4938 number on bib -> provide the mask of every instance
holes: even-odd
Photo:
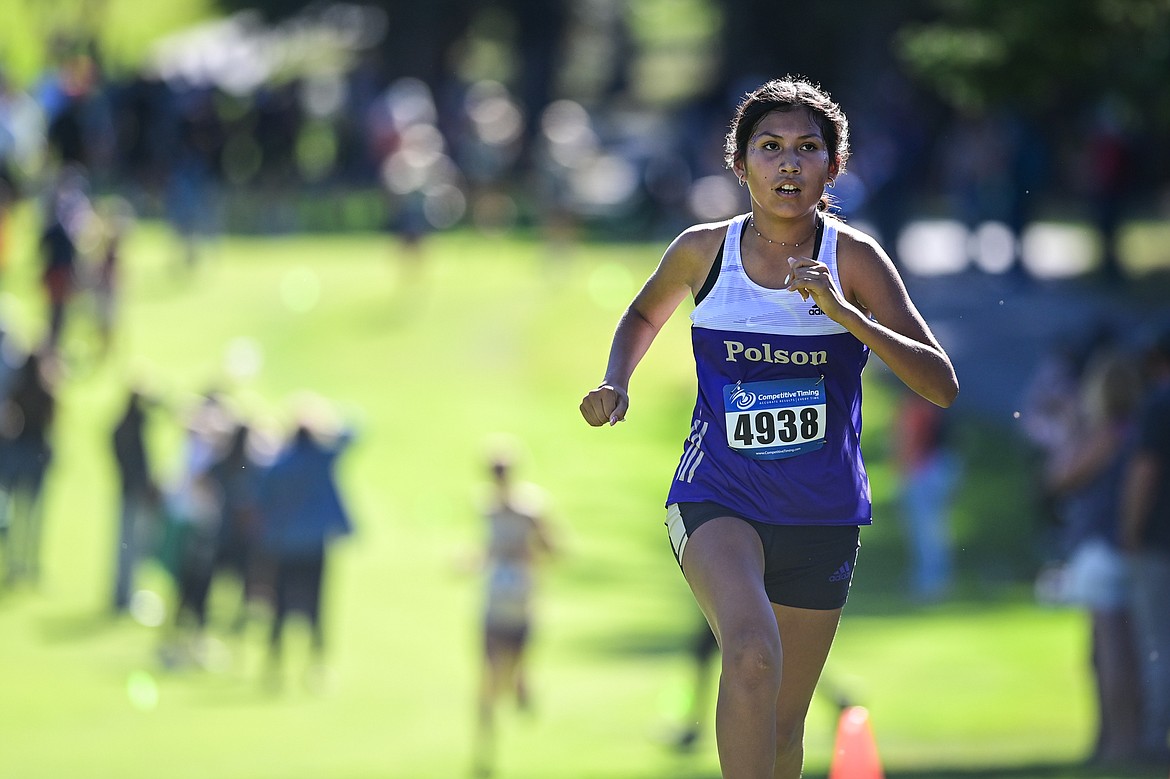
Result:
[[[749,458],[766,460],[794,457],[820,448],[825,444],[826,421],[826,395],[823,378],[818,378],[739,383],[724,386],[725,422],[728,446]]]

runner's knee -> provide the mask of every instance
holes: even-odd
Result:
[[[724,677],[727,681],[761,690],[774,688],[778,691],[781,676],[782,654],[779,636],[764,630],[749,628],[722,634],[723,667]]]

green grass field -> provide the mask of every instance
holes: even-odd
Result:
[[[616,316],[662,250],[658,245],[585,245],[556,258],[538,240],[457,232],[432,238],[420,268],[406,269],[386,236],[228,238],[190,275],[175,268],[176,245],[159,225],[142,224],[129,244],[119,339],[111,358],[98,363],[83,305],[68,331],[69,374],[61,387],[55,466],[49,486],[42,586],[0,593],[0,774],[18,779],[113,778],[438,779],[468,775],[476,678],[478,580],[465,569],[481,533],[474,508],[487,442],[499,432],[523,441],[522,475],[548,490],[564,556],[546,570],[532,664],[535,710],[531,717],[507,710],[501,720],[498,776],[519,779],[719,776],[711,737],[691,756],[673,754],[661,741],[683,711],[690,675],[684,647],[697,616],[665,540],[661,504],[693,401],[685,316],[680,311],[635,376],[629,421],[612,429],[590,430],[576,413],[580,395],[599,379]],[[327,588],[332,683],[322,695],[305,690],[296,675],[303,632],[292,631],[287,687],[274,695],[261,685],[263,624],[236,638],[225,631],[233,593],[222,587],[213,596],[213,633],[223,642],[212,668],[167,671],[157,659],[161,629],[107,618],[116,506],[109,435],[128,381],[143,378],[174,403],[216,382],[255,415],[280,415],[290,394],[307,388],[333,399],[358,425],[360,441],[342,465],[342,479],[359,531],[338,549]],[[879,523],[866,532],[856,586],[808,724],[808,775],[825,775],[837,716],[829,687],[868,706],[889,777],[1121,777],[1079,769],[1093,727],[1085,622],[1077,612],[1037,608],[1029,591],[1034,537],[1024,456],[997,446],[976,419],[961,428],[970,473],[956,519],[964,581],[954,602],[918,607],[901,596],[902,549],[890,504],[895,484],[883,453],[890,398],[875,380],[867,397],[867,438]],[[19,340],[41,332],[28,213],[16,224],[2,281],[4,309]],[[151,440],[162,470],[176,466],[177,423],[160,411]],[[225,367],[245,343],[263,356],[259,373],[231,380]],[[141,583],[169,598],[167,580],[149,567]]]

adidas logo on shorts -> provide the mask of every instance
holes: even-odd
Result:
[[[851,565],[849,562],[845,562],[836,572],[829,577],[829,582],[839,582],[848,579],[851,574]]]

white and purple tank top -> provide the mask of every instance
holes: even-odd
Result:
[[[756,521],[787,525],[861,525],[871,523],[871,493],[860,447],[862,394],[861,374],[870,350],[843,327],[823,314],[812,299],[803,300],[799,293],[762,287],[751,280],[743,268],[739,247],[747,213],[730,220],[720,262],[700,292],[691,319],[698,392],[690,430],[666,503],[713,501]],[[838,231],[832,218],[821,218],[813,252],[827,266],[840,289],[836,252]]]

